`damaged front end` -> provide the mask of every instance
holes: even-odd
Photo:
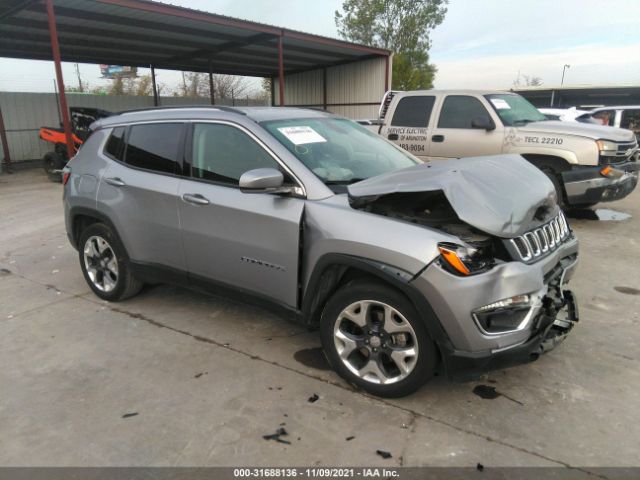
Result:
[[[564,288],[576,267],[578,243],[557,205],[553,186],[546,176],[519,156],[497,156],[421,165],[359,182],[349,187],[349,200],[352,208],[412,223],[443,232],[443,241],[437,245],[440,255],[426,266],[411,282],[425,297],[446,333],[445,338],[437,339],[447,373],[453,377],[463,377],[483,371],[531,361],[561,342],[578,320],[578,309],[574,294]]]

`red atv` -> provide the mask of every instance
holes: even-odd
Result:
[[[61,172],[69,159],[64,130],[63,128],[47,127],[41,127],[39,131],[39,137],[43,140],[54,144],[54,150],[45,154],[43,158],[43,166],[51,181],[61,182]],[[88,137],[91,132],[90,125],[96,120],[113,115],[113,113],[101,109],[81,107],[70,107],[70,113],[72,128],[72,140],[76,149],[77,150]]]

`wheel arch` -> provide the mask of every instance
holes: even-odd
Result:
[[[93,209],[85,207],[72,207],[69,211],[71,232],[70,239],[74,248],[78,249],[80,236],[83,230],[95,223],[104,223],[110,228],[122,243],[122,240],[114,224],[105,214]]]
[[[317,263],[304,292],[301,308],[304,320],[308,327],[315,328],[319,325],[324,305],[334,292],[347,283],[357,278],[376,280],[398,291],[410,301],[418,313],[425,326],[430,337],[438,345],[438,349],[451,348],[451,343],[438,318],[428,301],[411,283],[414,277],[411,273],[383,263],[360,257],[350,255],[333,253],[324,255]]]
[[[521,156],[539,169],[546,167],[551,168],[558,173],[561,173],[572,169],[572,164],[569,160],[560,156],[546,154],[530,153],[522,153]]]

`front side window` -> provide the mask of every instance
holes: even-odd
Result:
[[[161,173],[178,174],[178,153],[180,148],[182,128],[182,124],[174,123],[149,124],[135,125],[131,127],[126,149],[125,163],[134,167],[141,168]]]
[[[549,119],[543,114],[527,100],[522,96],[515,94],[506,94],[492,94],[485,97],[489,102],[498,115],[505,126],[522,126],[532,122],[545,121]]]
[[[108,139],[104,149],[104,153],[114,159],[119,161],[123,161],[125,143],[124,140],[125,131],[125,127],[117,127],[113,129],[111,134]]]
[[[429,122],[435,99],[435,96],[410,96],[401,98],[396,107],[391,124],[393,126],[400,126],[422,128],[427,127]]]
[[[333,117],[314,117],[267,121],[260,124],[327,185],[343,185],[421,163],[413,156],[374,133],[352,121]]]
[[[440,115],[438,126],[440,128],[472,129],[472,122],[475,117],[483,115],[488,117],[488,112],[479,100],[471,96],[451,95],[446,97]]]
[[[280,170],[279,165],[269,153],[248,135],[236,127],[223,124],[195,124],[193,134],[191,169],[191,176],[195,178],[209,180],[237,186],[241,175],[250,170],[261,168],[274,168]]]

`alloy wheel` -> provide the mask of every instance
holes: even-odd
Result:
[[[92,236],[87,239],[84,248],[84,265],[88,276],[94,286],[99,290],[107,293],[112,291],[116,287],[118,279],[118,264],[116,256],[112,248],[106,240],[99,236]]]
[[[362,300],[347,306],[336,319],[333,330],[334,342],[339,358],[352,373],[364,380],[376,384],[389,384],[399,382],[408,376],[416,366],[418,355],[418,345],[416,333],[405,317],[397,310],[388,304],[371,300]]]

